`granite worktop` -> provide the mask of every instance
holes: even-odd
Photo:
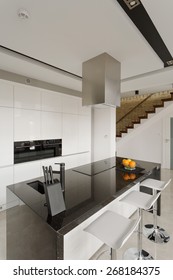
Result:
[[[121,166],[122,158],[118,157],[114,157],[70,169],[65,171],[65,190],[63,190],[63,194],[66,208],[66,210],[52,217],[48,214],[48,210],[46,206],[46,201],[45,194],[37,191],[28,184],[32,183],[34,181],[44,182],[44,178],[40,177],[29,180],[8,186],[7,188],[12,192],[25,204],[37,214],[42,219],[52,227],[53,229],[61,234],[65,234],[112,201],[133,186],[148,176],[155,169],[160,168],[160,164],[136,160],[138,168],[134,171],[128,172]],[[54,174],[54,178],[58,180],[60,179],[58,174]]]

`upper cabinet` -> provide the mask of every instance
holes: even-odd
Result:
[[[6,83],[2,81],[0,81],[0,106],[13,107],[13,86],[10,84]]]
[[[41,94],[40,90],[33,87],[16,85],[14,87],[14,107],[17,108],[29,109],[40,110],[41,108]]]
[[[62,140],[62,155],[72,154],[77,153],[78,127],[78,117],[77,115],[67,114],[63,114],[63,122],[62,120],[63,125],[62,129],[63,133]]]
[[[63,112],[63,113],[74,114],[78,114],[78,102],[79,98],[77,97],[72,96],[64,94],[62,96]]]
[[[41,112],[41,139],[61,139],[62,137],[62,115],[61,113],[49,112]]]
[[[14,141],[31,140],[40,140],[41,134],[41,124],[40,126],[41,120],[41,113],[40,111],[32,110],[16,109],[15,107],[14,112]]]
[[[62,112],[62,95],[60,93],[49,91],[42,91],[41,98],[41,107],[42,111],[58,112]]]

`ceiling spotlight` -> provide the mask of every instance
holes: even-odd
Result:
[[[29,18],[29,14],[27,10],[23,9],[19,9],[17,13],[19,18],[24,19],[28,19]]]
[[[133,1],[129,2],[130,6],[134,6],[136,3],[136,1]]]
[[[140,4],[140,0],[122,0],[125,2],[129,9],[133,9],[134,8]]]
[[[168,66],[169,66],[173,65],[173,60],[168,61],[166,62]]]

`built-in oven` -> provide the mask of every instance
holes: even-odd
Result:
[[[14,142],[14,164],[31,161],[42,159],[50,158],[60,156],[62,155],[62,139],[50,139],[46,140],[42,140],[24,141],[20,141]]]

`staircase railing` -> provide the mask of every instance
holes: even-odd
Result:
[[[121,117],[117,120],[116,125],[116,133],[117,137],[121,137],[121,133],[126,133],[128,128],[133,128],[135,123],[140,123],[141,118],[147,118],[148,114],[149,113],[153,113],[155,112],[155,108],[164,106],[164,101],[167,101],[173,99],[173,92],[169,91],[165,92],[161,92],[153,93],[146,96],[148,97],[144,97],[144,99],[136,105]],[[133,99],[137,100],[137,96]],[[130,104],[133,102],[129,103]]]
[[[115,123],[117,124],[125,118],[133,111],[137,108],[148,99],[154,94],[154,93],[148,96],[135,106],[122,117]]]

